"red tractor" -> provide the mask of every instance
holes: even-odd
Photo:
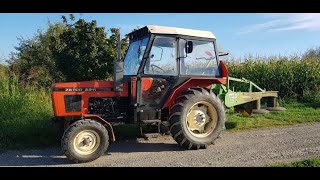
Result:
[[[212,89],[212,85],[227,85],[228,70],[220,60],[215,37],[211,32],[178,28],[157,26],[146,26],[129,34],[130,45],[124,58],[116,61],[114,71],[114,81],[92,81],[57,83],[52,86],[52,99],[55,117],[53,121],[60,130],[62,138],[61,142],[63,151],[70,160],[79,163],[93,161],[105,153],[109,145],[109,140],[115,141],[113,126],[122,123],[137,123],[141,126],[147,124],[157,125],[159,134],[161,124],[169,124],[170,133],[176,142],[185,149],[198,149],[205,148],[216,140],[223,129],[226,119],[224,102]]]

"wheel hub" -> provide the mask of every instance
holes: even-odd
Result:
[[[194,117],[194,121],[196,125],[200,126],[204,125],[204,124],[206,120],[206,116],[203,112],[199,110],[195,110],[196,112],[195,116]]]
[[[83,146],[88,146],[92,145],[93,139],[90,137],[86,137],[88,138],[83,138]]]
[[[79,153],[79,154],[86,155],[93,153],[99,146],[100,142],[100,138],[98,134],[94,131],[90,130],[87,130],[79,132],[74,139],[73,144],[75,151]]]
[[[211,134],[213,131],[216,125],[217,121],[217,112],[213,106],[213,105],[207,102],[203,101],[196,103],[189,109],[186,120],[187,122],[187,127],[190,133],[195,136],[198,137],[205,137]]]

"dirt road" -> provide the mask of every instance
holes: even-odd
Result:
[[[224,131],[221,138],[217,140],[215,145],[211,146],[207,149],[195,151],[193,150],[182,150],[170,136],[166,136],[154,139],[147,140],[139,139],[136,141],[118,142],[110,145],[109,150],[104,156],[93,162],[82,164],[74,164],[68,161],[59,149],[34,150],[28,151],[12,151],[0,154],[0,166],[92,166],[161,166],[255,166],[267,166],[275,162],[284,162],[300,160],[305,158],[320,157],[320,123],[307,124],[283,127],[260,129],[237,132],[230,132]]]

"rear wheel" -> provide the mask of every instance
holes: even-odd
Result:
[[[108,130],[101,124],[92,120],[79,120],[69,126],[66,130],[62,139],[62,147],[63,151],[68,158],[72,161],[78,163],[82,163],[92,161],[98,158],[105,153],[108,147],[109,143]]]
[[[212,91],[202,88],[193,88],[184,92],[181,96],[177,98],[175,103],[171,110],[170,120],[171,126],[170,131],[173,137],[178,144],[183,147],[187,149],[193,149],[206,148],[208,145],[213,144],[220,134],[224,126],[225,120],[225,110],[222,102]]]

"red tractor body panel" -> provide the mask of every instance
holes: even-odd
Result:
[[[69,116],[80,116],[84,114],[88,114],[88,107],[89,101],[88,103],[90,97],[116,97],[118,94],[118,92],[112,90],[114,85],[112,81],[84,81],[82,82],[76,82],[56,83],[52,88],[52,101],[53,105],[54,113],[56,117]],[[76,112],[67,112],[66,109],[65,97],[69,95],[81,95],[81,109]],[[123,83],[123,91],[119,92],[120,97],[128,97],[128,83]]]

